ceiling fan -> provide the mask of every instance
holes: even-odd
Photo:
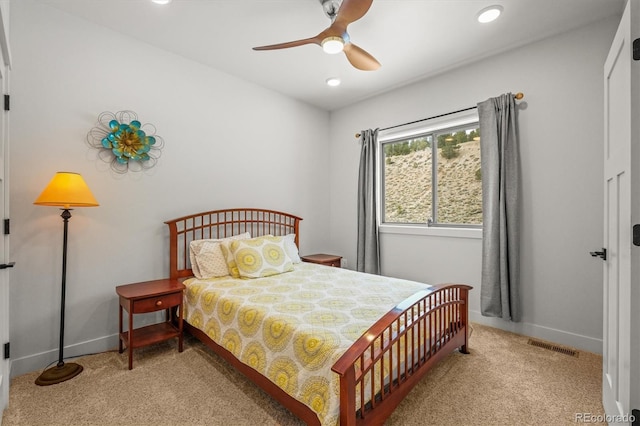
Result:
[[[331,25],[314,37],[288,42],[252,48],[258,51],[281,49],[310,44],[316,44],[322,46],[324,51],[328,53],[338,53],[343,50],[349,62],[357,69],[369,71],[378,69],[381,65],[373,56],[351,42],[347,29],[348,25],[363,17],[369,9],[374,0],[342,0],[341,5],[338,0],[320,0],[326,13],[332,20]]]

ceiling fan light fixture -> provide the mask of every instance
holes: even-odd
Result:
[[[321,43],[323,49],[325,53],[332,54],[336,54],[342,52],[344,48],[344,40],[340,37],[331,36],[325,38]]]
[[[497,19],[501,14],[503,10],[503,7],[499,5],[495,5],[484,8],[480,11],[477,16],[478,22],[483,23],[488,23],[493,21]]]
[[[163,5],[169,4],[172,0],[151,0],[152,2],[156,4]]]

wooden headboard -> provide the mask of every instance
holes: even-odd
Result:
[[[295,233],[295,243],[299,248],[299,224],[302,218],[286,213],[270,210],[251,208],[236,208],[230,209],[209,211],[182,217],[164,222],[169,226],[170,234],[170,278],[175,279],[193,276],[189,255],[189,244],[192,240],[225,238],[246,232],[250,233],[252,237],[267,235],[283,236],[287,234]]]

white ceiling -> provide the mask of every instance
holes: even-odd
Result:
[[[320,0],[176,0],[165,6],[156,5],[149,0],[37,0],[44,3],[169,51],[325,109],[333,110],[388,90],[452,68],[614,15],[621,16],[625,0],[374,0],[368,14],[348,27],[352,42],[376,57],[383,66],[377,71],[360,71],[353,68],[342,54],[327,56],[317,44],[273,51],[253,51],[251,47],[295,40],[314,36],[331,24],[322,9]],[[504,12],[498,20],[489,24],[479,24],[475,17],[482,8],[493,4],[503,5]],[[325,80],[334,75],[342,80],[341,86],[333,88],[326,85]]]

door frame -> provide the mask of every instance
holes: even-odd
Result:
[[[640,408],[640,246],[631,244],[631,290],[630,294],[631,306],[630,364],[630,405],[629,410],[634,410],[636,418],[632,425],[640,424],[639,412]],[[634,59],[632,54],[633,46],[630,46],[630,55],[632,55],[631,68],[631,130],[631,163],[633,167],[631,185],[632,191],[631,210],[631,224],[640,224],[640,181],[640,59]],[[640,0],[629,0],[631,26],[630,31],[630,40],[640,42]]]

